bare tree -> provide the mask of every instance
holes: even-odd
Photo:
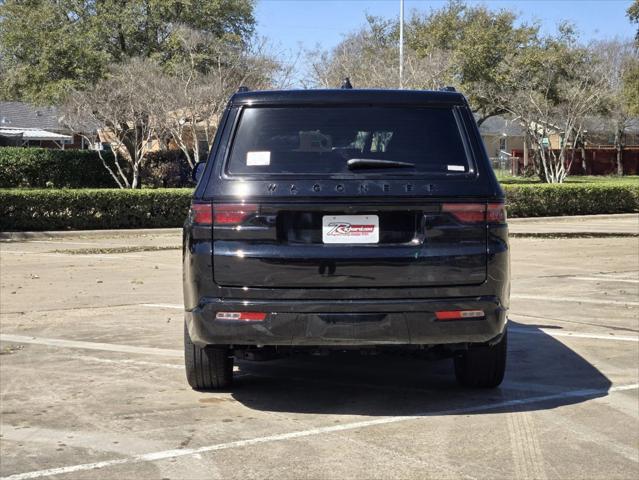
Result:
[[[399,74],[398,70],[399,56],[397,45],[396,22],[369,16],[367,27],[349,35],[336,47],[330,51],[315,50],[307,53],[310,72],[305,84],[310,87],[337,88],[346,76],[359,88],[399,88]],[[452,57],[442,50],[432,50],[420,56],[406,44],[404,54],[404,70],[403,87],[411,89],[435,89],[451,83],[452,77]]]
[[[278,81],[285,81],[288,68],[265,53],[265,42],[261,41],[248,45],[217,37],[187,28],[180,28],[175,30],[174,37],[181,52],[181,62],[169,66],[169,72],[159,77],[158,81],[161,94],[154,116],[158,124],[182,152],[191,168],[207,153],[213,142],[218,122],[230,96],[242,85],[249,85],[257,89],[273,87],[276,76],[284,74]]]
[[[75,131],[82,134],[91,143],[97,139],[101,142],[109,144],[113,155],[113,160],[107,158],[98,150],[102,162],[120,188],[137,188],[141,186],[140,171],[145,161],[153,139],[158,132],[157,124],[153,120],[153,114],[160,97],[157,83],[161,73],[159,67],[150,60],[133,59],[125,63],[114,66],[107,78],[99,82],[92,88],[85,91],[72,93],[63,109],[65,123]]]
[[[584,132],[584,119],[600,110],[605,97],[605,77],[602,70],[602,64],[592,51],[577,45],[573,30],[568,26],[562,26],[558,35],[541,38],[523,54],[519,53],[505,59],[503,67],[514,75],[504,88],[493,91],[491,101],[520,121],[534,149],[537,170],[542,180],[551,183],[563,183],[572,165],[573,155],[568,155],[569,151],[577,147]]]

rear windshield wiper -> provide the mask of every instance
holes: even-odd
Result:
[[[347,167],[352,170],[359,169],[393,168],[409,168],[415,166],[413,163],[389,160],[378,159],[356,158],[352,158],[347,161]]]

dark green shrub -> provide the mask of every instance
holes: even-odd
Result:
[[[0,152],[0,188],[15,188],[20,187],[43,188],[112,188],[118,186],[103,165],[96,152],[84,150],[57,150],[38,148],[1,147]],[[110,159],[110,153],[104,154]]]
[[[116,188],[117,184],[102,163],[97,152],[84,150],[57,150],[38,148],[2,147],[0,151],[0,188]],[[149,153],[141,172],[142,185],[146,187],[160,188],[175,187],[192,187],[190,167],[179,151],[162,151]],[[112,153],[103,151],[103,156],[109,165],[113,166]],[[126,164],[122,167],[126,170]]]
[[[137,190],[99,189],[27,190],[9,189],[0,191],[0,231],[41,230],[143,228],[180,227],[183,223],[189,207],[192,189],[147,189]],[[580,215],[639,212],[639,185],[617,184],[609,182],[602,184],[574,184],[552,185],[544,184],[503,186],[507,197],[508,216],[513,217]]]
[[[109,189],[13,190],[0,190],[0,231],[21,231],[83,229],[156,228],[182,226],[191,202],[192,189],[153,189],[131,190]]]
[[[507,209],[509,217],[530,217],[627,213],[639,211],[639,181],[636,185],[625,182],[608,182],[593,184],[542,184],[520,185],[506,185],[502,186],[506,194]]]
[[[141,171],[141,175],[144,187],[159,188],[166,188],[189,187],[193,186],[190,167],[181,151],[162,151],[148,154],[146,161]]]

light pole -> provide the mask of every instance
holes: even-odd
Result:
[[[400,11],[399,34],[399,88],[402,89],[403,87],[403,35],[404,13],[404,0],[400,0]]]

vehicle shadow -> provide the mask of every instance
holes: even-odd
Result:
[[[549,409],[607,395],[612,382],[584,358],[554,338],[535,327],[511,321],[509,325],[509,353],[506,377],[502,386],[495,390],[467,389],[458,386],[455,382],[451,359],[431,361],[419,357],[390,354],[363,356],[356,352],[317,357],[303,355],[266,362],[238,362],[239,370],[234,379],[233,398],[250,408],[262,411],[325,414],[378,416],[409,416],[486,413],[492,413]]]

